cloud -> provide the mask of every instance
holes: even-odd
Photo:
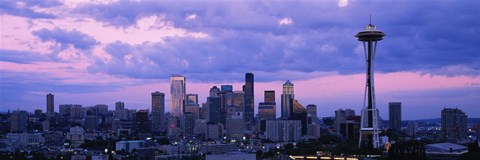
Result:
[[[50,19],[57,18],[57,16],[56,15],[40,11],[36,11],[40,8],[50,8],[60,6],[63,4],[57,1],[47,0],[38,1],[34,0],[23,0],[19,1],[15,0],[3,0],[0,4],[0,14],[7,14],[24,17],[33,18],[39,18]]]
[[[348,6],[349,2],[348,0],[338,0],[338,7],[344,7]]]
[[[8,62],[21,63],[30,63],[42,61],[50,61],[51,59],[50,57],[36,53],[25,51],[8,50],[4,49],[0,49],[1,56],[0,57],[0,61]]]
[[[53,41],[61,45],[61,48],[64,49],[68,47],[67,45],[73,45],[76,49],[87,50],[91,49],[93,46],[97,44],[97,42],[95,39],[88,35],[83,33],[76,30],[69,31],[58,28],[52,29],[53,30],[45,29],[44,27],[44,29],[33,31],[32,34],[38,37],[43,41]]]
[[[290,25],[294,22],[293,21],[291,18],[285,17],[287,18],[284,18],[278,21],[278,24],[281,25]]]

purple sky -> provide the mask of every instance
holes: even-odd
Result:
[[[459,107],[471,117],[480,117],[480,9],[480,1],[353,1],[349,0],[331,1],[167,1],[107,1],[103,2],[63,1],[4,1],[0,1],[0,111],[19,109],[31,110],[38,108],[45,110],[45,95],[52,92],[55,96],[56,111],[59,104],[80,104],[84,105],[107,104],[113,110],[115,101],[124,101],[127,108],[140,109],[150,108],[150,92],[157,91],[166,93],[166,108],[169,109],[169,78],[171,74],[181,74],[187,77],[187,92],[199,94],[199,100],[204,103],[210,87],[214,85],[233,84],[235,90],[241,90],[245,72],[255,73],[255,103],[263,101],[263,90],[276,90],[278,103],[282,84],[288,79],[294,83],[296,97],[302,105],[317,104],[320,116],[333,116],[336,109],[353,108],[359,114],[362,106],[365,77],[365,65],[362,46],[353,35],[365,28],[372,13],[372,23],[388,35],[379,43],[375,64],[375,78],[377,106],[383,119],[388,119],[388,102],[397,101],[402,102],[403,119],[438,118],[443,107]]]

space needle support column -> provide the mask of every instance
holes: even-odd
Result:
[[[385,35],[382,31],[376,30],[376,26],[369,24],[364,31],[362,31],[355,35],[358,39],[358,40],[363,42],[365,55],[366,65],[366,90],[364,102],[364,106],[361,113],[361,125],[359,141],[359,147],[365,146],[365,143],[368,148],[379,148],[378,123],[378,115],[375,102],[374,77],[374,72],[373,67],[376,50],[377,42],[383,39]]]

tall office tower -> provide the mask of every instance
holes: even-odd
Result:
[[[254,74],[252,73],[246,73],[245,76],[245,84],[243,90],[245,94],[244,112],[244,116],[245,122],[249,123],[251,125],[253,121],[254,117]]]
[[[221,102],[220,97],[216,96],[218,97],[207,97],[207,121],[214,124],[221,123]]]
[[[308,106],[307,104],[307,124],[316,124],[317,122],[318,117],[317,116],[317,106],[313,104],[309,104]]]
[[[188,94],[186,95],[187,99],[186,97],[187,100],[186,103],[189,104],[198,104],[198,94]]]
[[[135,120],[136,133],[150,133],[151,131],[151,122],[150,122],[148,117],[149,111],[147,110],[139,110],[137,113],[136,111]]]
[[[375,100],[374,81],[373,62],[375,54],[376,54],[377,42],[382,40],[385,35],[382,31],[376,29],[375,25],[369,24],[366,29],[356,34],[355,37],[357,37],[359,41],[363,42],[364,46],[366,65],[367,72],[366,75],[365,96],[364,103],[365,105],[362,111],[362,116],[360,134],[359,143],[359,147],[376,148],[380,148],[379,141],[378,111],[376,108]]]
[[[170,86],[170,95],[171,93],[170,100],[170,112],[172,116],[176,116],[178,117],[183,114],[184,110],[185,101],[186,93],[186,79],[184,76],[178,75],[172,75],[170,81],[171,85]]]
[[[202,119],[209,119],[207,118],[208,116],[208,103],[206,102],[201,104],[203,105],[202,106],[199,110],[199,118]]]
[[[334,120],[335,125],[335,129],[338,134],[340,132],[341,124],[346,122],[348,117],[356,116],[355,115],[355,111],[351,109],[347,109],[343,110],[344,109],[339,109],[335,111],[335,122]]]
[[[115,103],[115,110],[124,110],[124,106],[125,106],[124,102],[119,102],[121,101]]]
[[[268,90],[264,91],[264,102],[275,102],[275,91],[273,90]]]
[[[209,93],[209,97],[217,97],[219,92],[220,92],[220,90],[217,86],[213,86],[210,90]]]
[[[229,111],[229,104],[228,106],[229,97],[232,97],[230,96],[229,96],[232,92],[229,87],[225,87],[228,89],[223,90],[218,93],[218,95],[220,98],[220,104],[221,104],[220,108],[221,112],[220,111],[221,117],[221,122],[225,127],[226,121],[227,115]],[[224,87],[225,85],[221,86]]]
[[[195,123],[195,119],[196,119],[194,114],[190,112],[185,112],[182,117],[180,121],[181,121],[181,128],[183,135],[193,135],[194,133]]]
[[[293,109],[292,116],[289,118],[292,120],[300,120],[301,122],[301,131],[302,135],[305,135],[307,131],[307,113],[306,108],[301,105],[297,100],[293,100]]]
[[[17,133],[18,132],[26,132],[27,130],[27,126],[28,116],[26,111],[21,110],[17,110],[17,111],[12,112],[10,116],[11,116],[10,118],[11,128],[11,132]]]
[[[233,86],[231,85],[221,85],[221,91],[226,92],[233,92]]]
[[[230,106],[234,106],[234,107],[237,113],[238,112],[244,112],[245,108],[244,106],[245,100],[245,95],[243,91],[234,91],[231,96],[232,96],[232,100],[229,105]]]
[[[287,119],[291,118],[293,111],[294,90],[294,85],[288,79],[283,85],[283,92],[281,96],[281,118],[283,119]]]
[[[195,119],[199,119],[200,117],[200,108],[198,102],[198,94],[187,94],[187,100],[185,108],[185,112],[189,112],[194,114]]]
[[[462,139],[467,137],[467,115],[461,110],[457,108],[444,108],[441,112],[441,127],[443,132],[443,136],[444,140],[452,142],[456,142]]]
[[[155,132],[160,132],[164,130],[166,126],[163,125],[165,124],[164,122],[165,116],[164,118],[165,108],[165,94],[158,91],[151,93],[152,102],[152,110],[151,114],[152,118],[152,131]]]
[[[54,112],[54,95],[50,93],[48,95],[47,93],[46,100],[46,111],[47,115],[52,115]]]
[[[401,102],[390,102],[389,105],[389,127],[392,131],[392,132],[395,136],[401,129],[401,120],[402,122],[401,113]]]

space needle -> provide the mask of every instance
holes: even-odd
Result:
[[[377,45],[377,42],[382,40],[385,35],[382,31],[376,29],[376,27],[370,23],[366,28],[366,29],[356,34],[355,37],[357,37],[359,41],[363,42],[365,58],[366,62],[366,82],[364,100],[364,106],[361,113],[361,125],[359,141],[359,147],[379,148],[379,143],[378,114],[378,110],[376,107],[375,100],[374,77],[374,72],[373,68]]]

